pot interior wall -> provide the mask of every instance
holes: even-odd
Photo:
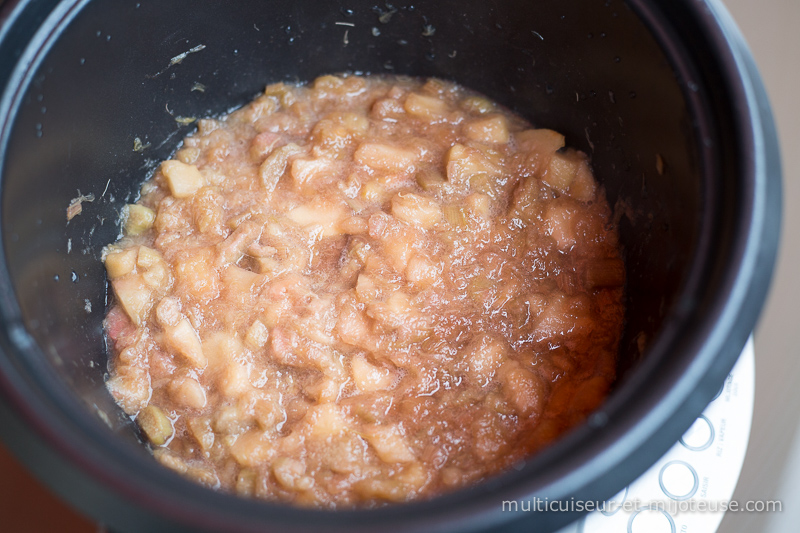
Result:
[[[245,103],[272,81],[307,81],[321,74],[342,71],[432,76],[453,80],[482,92],[517,111],[537,125],[566,133],[568,144],[587,152],[613,206],[617,206],[628,271],[626,332],[620,350],[620,372],[624,377],[642,356],[643,346],[658,333],[675,303],[697,249],[705,189],[695,127],[679,77],[645,26],[623,2],[506,1],[502,2],[392,2],[391,6],[363,1],[305,2],[296,0],[208,2],[200,9],[190,0],[87,2],[65,15],[69,22],[57,26],[17,95],[18,108],[9,131],[2,171],[2,235],[7,264],[26,328],[41,349],[41,360],[26,362],[42,379],[68,388],[91,409],[101,413],[124,438],[137,439],[134,429],[105,392],[106,357],[101,324],[107,302],[105,272],[99,259],[102,248],[117,237],[119,208],[136,198],[138,188],[160,160],[167,158],[194,126],[180,124],[175,118],[217,115]],[[80,194],[95,197],[84,202],[82,213],[67,222],[66,207]]]

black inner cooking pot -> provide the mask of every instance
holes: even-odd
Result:
[[[603,500],[639,475],[676,441],[718,389],[753,327],[765,295],[776,248],[780,206],[779,164],[774,130],[763,90],[738,33],[719,4],[685,0],[501,0],[490,2],[392,0],[390,4],[356,0],[239,0],[234,2],[35,0],[4,2],[0,16],[0,148],[2,243],[0,266],[0,394],[3,437],[32,470],[74,505],[119,531],[191,530],[284,531],[513,530],[550,531],[578,517],[578,512],[503,513],[502,500]],[[626,328],[619,355],[619,382],[609,400],[585,424],[517,468],[472,487],[428,501],[369,510],[332,512],[303,510],[242,499],[204,489],[159,466],[145,449],[135,428],[103,388],[108,365],[101,325],[108,302],[100,249],[118,237],[120,207],[136,199],[140,185],[194,127],[176,119],[218,115],[248,102],[271,81],[306,81],[336,71],[437,77],[457,81],[505,104],[537,125],[566,133],[567,143],[587,153],[617,215],[628,269]],[[83,195],[82,213],[67,222],[67,205]]]

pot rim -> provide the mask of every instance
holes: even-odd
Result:
[[[521,471],[511,471],[489,479],[477,485],[429,500],[368,510],[308,510],[246,499],[205,489],[165,469],[143,453],[135,453],[131,444],[117,442],[61,385],[36,374],[29,362],[37,359],[38,348],[25,329],[5,260],[5,249],[0,249],[0,352],[0,395],[53,454],[80,468],[92,482],[134,509],[152,511],[176,524],[212,530],[234,527],[238,531],[263,531],[265,520],[277,531],[290,526],[296,530],[367,530],[379,523],[385,531],[453,530],[473,531],[507,524],[521,515],[501,512],[500,500],[527,501],[535,496],[555,500],[577,495],[594,500],[610,496],[641,473],[672,445],[702,410],[727,375],[750,334],[765,299],[774,266],[780,222],[780,166],[775,129],[764,88],[743,39],[725,8],[716,0],[701,2],[683,0],[681,4],[703,31],[711,54],[716,58],[733,106],[745,199],[729,255],[730,264],[708,310],[695,325],[695,335],[679,339],[662,331],[650,347],[653,362],[677,347],[690,363],[676,380],[649,394],[650,402],[622,409],[627,399],[624,394],[615,395],[581,427],[562,438],[559,444],[533,457]],[[0,61],[0,86],[5,87],[0,103],[0,171],[19,94],[58,34],[89,0],[10,0],[0,10],[0,52],[13,45],[20,52],[12,60]],[[629,0],[628,4],[652,30],[663,46],[674,38],[659,17],[663,15],[646,0]],[[61,487],[62,495],[73,504],[113,523],[113,519]],[[537,518],[557,527],[576,514],[537,513]],[[651,370],[639,372],[624,388],[632,392],[640,388]],[[40,25],[30,25],[31,6],[48,15]],[[664,49],[672,61],[681,51]],[[26,456],[24,448],[20,453],[29,464],[37,458]],[[686,88],[687,100],[700,101]],[[20,43],[22,27],[29,30]]]

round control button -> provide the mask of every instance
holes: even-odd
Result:
[[[666,511],[655,509],[643,509],[633,514],[628,521],[628,533],[676,533],[676,529],[675,524],[671,516]]]
[[[674,500],[685,500],[691,498],[697,491],[699,484],[699,479],[697,474],[693,467],[682,461],[671,461],[663,466],[659,474],[659,481],[662,491],[670,498]]]
[[[617,513],[622,507],[627,498],[628,492],[628,487],[625,487],[624,489],[606,501],[600,509],[601,513],[606,516],[611,516]]]
[[[713,426],[710,421],[705,415],[701,415],[680,439],[681,444],[686,448],[692,451],[701,451],[708,448],[713,442],[715,434]]]
[[[726,379],[720,387],[720,388],[711,401],[713,402],[714,401],[721,395],[724,390],[726,384],[728,380],[727,376]]]

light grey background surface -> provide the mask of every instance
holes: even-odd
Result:
[[[718,533],[793,533],[800,529],[800,347],[800,0],[724,0],[739,25],[752,50],[770,96],[780,136],[784,169],[784,222],[778,266],[769,298],[755,334],[756,368],[755,410],[749,447],[734,499],[743,502],[750,500],[782,500],[782,513],[726,513]]]

